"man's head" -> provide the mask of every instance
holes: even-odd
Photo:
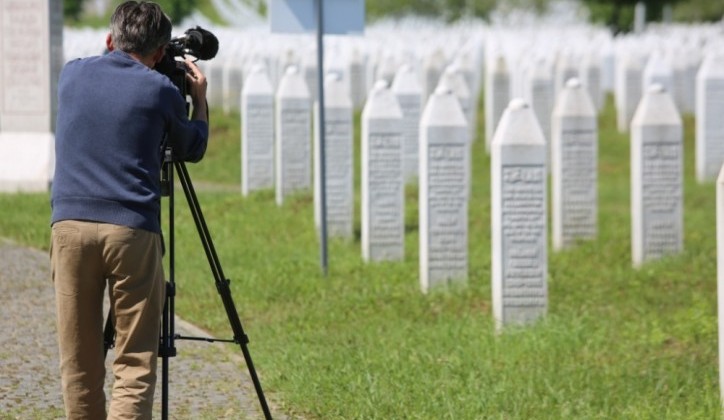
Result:
[[[159,5],[151,2],[141,1],[126,1],[117,7],[111,17],[109,41],[111,49],[116,49],[144,58],[151,58],[161,50],[161,57],[163,49],[171,38],[172,25],[170,19],[164,14]]]

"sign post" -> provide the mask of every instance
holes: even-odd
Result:
[[[269,12],[271,33],[303,33],[316,32],[317,50],[318,111],[320,175],[320,199],[321,203],[320,240],[320,262],[324,276],[328,274],[327,220],[326,179],[325,116],[324,75],[324,47],[323,38],[324,34],[341,34],[362,33],[364,29],[364,0],[271,0]]]

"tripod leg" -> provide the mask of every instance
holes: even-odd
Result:
[[[175,161],[175,165],[180,182],[182,186],[191,212],[212,272],[214,276],[216,286],[221,298],[234,334],[234,341],[240,345],[247,367],[258,397],[265,419],[270,420],[272,416],[251,358],[249,350],[247,345],[249,341],[244,331],[229,288],[230,281],[225,277],[212,240],[187,170],[184,162]]]
[[[107,355],[108,350],[114,347],[115,333],[115,325],[114,325],[112,309],[109,309],[105,325],[103,337],[104,347],[104,355]]]

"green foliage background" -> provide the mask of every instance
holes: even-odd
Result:
[[[541,13],[547,10],[552,0],[366,0],[366,12],[368,19],[373,20],[385,17],[399,17],[411,14],[440,18],[450,21],[472,16],[485,19],[498,6],[509,8],[524,8]],[[708,0],[640,0],[647,5],[647,21],[661,21],[665,4],[673,7],[673,18],[678,21],[713,21],[721,19],[724,14],[724,2]],[[633,9],[638,0],[578,0],[589,9],[591,21],[608,25],[615,32],[632,30],[633,21]],[[156,0],[169,15],[175,23],[179,22],[197,8],[214,21],[223,23],[223,18],[218,15],[209,0]],[[84,0],[64,0],[64,11],[67,24],[90,24],[94,26],[102,26],[107,24],[107,17],[96,17],[84,16],[82,12]],[[255,4],[261,13],[267,13],[264,1]],[[113,0],[112,4],[117,6],[122,0]]]

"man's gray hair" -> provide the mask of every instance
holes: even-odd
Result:
[[[118,6],[111,17],[110,28],[112,42],[115,48],[128,53],[134,53],[144,57],[151,54],[171,40],[172,25],[170,20],[163,12],[158,4],[144,1],[127,1]]]

